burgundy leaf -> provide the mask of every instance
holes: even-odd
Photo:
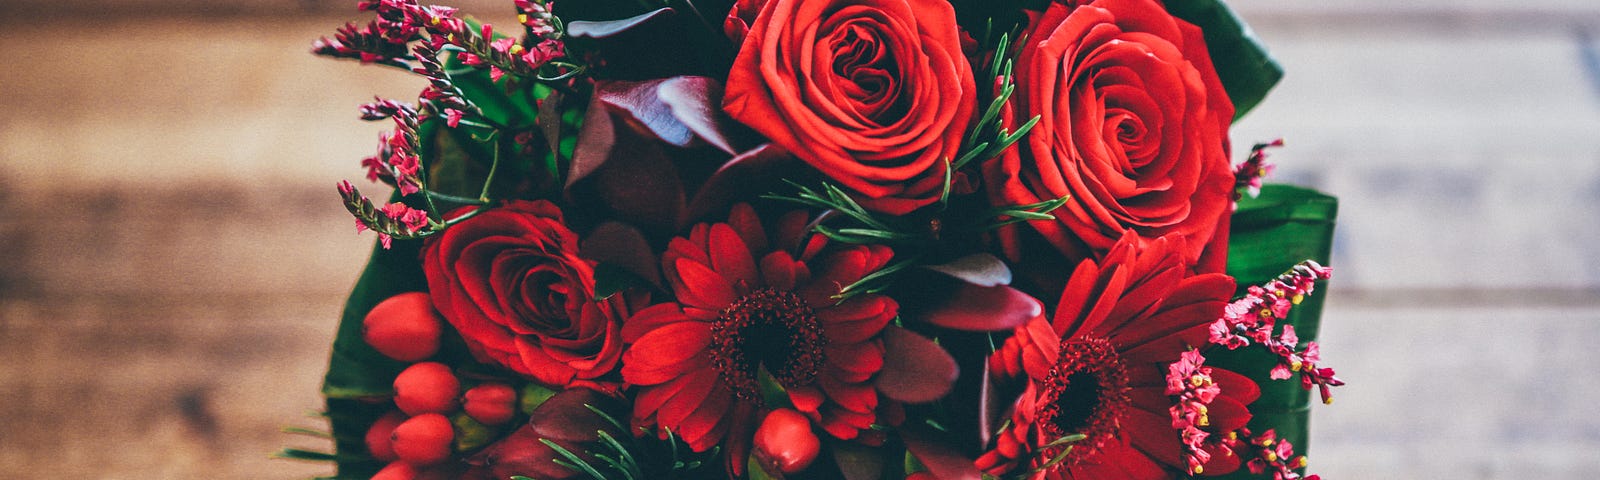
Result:
[[[609,161],[616,146],[618,137],[615,126],[608,111],[603,108],[596,108],[599,100],[591,100],[583,121],[574,150],[572,162],[567,177],[567,187],[571,186],[586,179]]]
[[[950,391],[959,374],[959,370],[953,358],[941,347],[931,340],[898,326],[890,325],[883,330],[885,350],[884,364],[877,377],[875,385],[879,391],[889,398],[908,403],[925,403],[939,399]]]
[[[658,90],[658,99],[672,111],[674,117],[705,141],[729,154],[737,154],[737,149],[729,137],[731,133],[743,128],[743,126],[725,115],[721,108],[723,93],[723,85],[718,81],[707,77],[689,76],[681,76],[663,80]]]
[[[636,129],[618,126],[608,108],[599,108],[603,103],[598,97],[592,100],[579,135],[567,181],[567,194],[575,203],[585,205],[604,205],[618,218],[652,232],[670,232],[686,206],[686,195],[678,168],[656,140],[640,135]]]
[[[627,435],[615,426],[587,407],[592,406],[615,417],[622,408],[617,400],[592,390],[581,388],[573,388],[556,394],[534,410],[527,424],[467,459],[466,463],[480,469],[489,469],[494,475],[485,478],[508,478],[512,475],[524,475],[538,478],[561,479],[581,478],[580,473],[557,464],[553,461],[561,457],[540,439],[552,441],[590,461],[595,461],[590,452],[600,449],[598,432],[604,430],[614,436]]]
[[[618,406],[616,399],[586,388],[573,388],[558,393],[546,401],[533,411],[528,422],[529,427],[541,437],[555,441],[584,442],[596,441],[598,431],[605,430],[617,435],[616,427],[590,409],[591,406],[614,416]]]
[[[1000,387],[995,385],[991,370],[985,361],[980,387],[981,389],[979,396],[979,419],[978,430],[980,444],[988,446],[998,428],[1006,417],[1011,402],[1006,401],[999,392]]]
[[[973,460],[964,456],[951,447],[936,440],[942,434],[918,425],[908,425],[900,430],[901,437],[910,453],[916,457],[936,478],[943,480],[981,480],[982,476],[974,464]]]
[[[976,285],[988,287],[1000,285],[1009,285],[1012,279],[1011,271],[1001,259],[986,253],[978,253],[959,258],[946,264],[925,266],[924,268],[938,272]]]
[[[662,285],[659,269],[659,261],[642,233],[634,227],[618,222],[605,222],[596,227],[582,242],[580,250],[585,258],[599,262],[618,266],[657,286]]]
[[[730,154],[738,153],[728,135],[743,127],[725,116],[721,110],[722,86],[720,82],[707,77],[679,76],[670,78],[641,81],[603,81],[596,84],[594,98],[617,113],[624,114],[639,126],[664,142],[679,147],[691,147],[702,141]]]
[[[723,215],[734,202],[774,191],[781,187],[783,178],[795,178],[805,169],[805,165],[776,145],[767,143],[739,154],[715,171],[696,193],[690,202],[684,223],[704,221],[710,217]]]
[[[660,9],[623,19],[604,21],[574,21],[566,22],[566,34],[571,37],[597,39],[603,39],[627,32],[636,28],[665,21],[676,13],[672,8],[661,8]]]
[[[1006,331],[1042,314],[1043,304],[1028,294],[1004,285],[982,286],[958,280],[944,290],[940,290],[942,301],[912,308],[913,313],[901,312],[910,317],[941,327],[966,331]],[[900,302],[903,307],[908,302]]]

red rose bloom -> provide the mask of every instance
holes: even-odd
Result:
[[[1200,28],[1171,16],[1157,0],[1097,0],[1074,6],[1055,2],[1028,26],[1017,59],[1013,122],[1039,115],[1041,120],[1024,140],[984,168],[992,199],[999,204],[1028,204],[1070,195],[1069,203],[1053,212],[1057,220],[1025,223],[1071,259],[1093,258],[1106,251],[1129,229],[1146,238],[1181,235],[1188,246],[1182,257],[1194,265],[1206,249],[1225,250],[1226,220],[1233,185],[1226,136],[1234,110],[1212,66]],[[1221,271],[1223,251],[1218,251],[1199,270]],[[1007,253],[1015,259],[1020,252],[1013,236]]]
[[[599,379],[614,370],[621,356],[621,320],[631,312],[622,294],[594,302],[594,262],[578,257],[579,237],[565,225],[559,208],[547,201],[514,201],[466,220],[428,241],[422,253],[423,268],[435,306],[464,339],[471,352],[482,362],[497,364],[548,385],[563,386]]]
[[[976,103],[973,74],[964,55],[952,5],[942,0],[768,0],[750,25],[728,79],[723,108],[735,119],[748,125],[831,178],[857,192],[864,206],[891,214],[902,214],[936,201],[943,184],[945,162],[954,160]],[[741,1],[729,18],[730,32],[736,34],[745,21],[751,3]]]
[[[1039,318],[1019,328],[990,359],[990,368],[1002,377],[1026,377],[1029,386],[1013,407],[1010,428],[999,435],[995,447],[977,460],[978,467],[996,475],[1039,467],[1059,453],[1061,447],[1042,447],[1074,432],[1086,435],[1060,463],[1034,477],[1056,479],[1167,479],[1186,471],[1181,431],[1174,428],[1169,410],[1175,402],[1166,394],[1168,367],[1190,348],[1207,345],[1208,325],[1221,316],[1235,285],[1230,277],[1220,274],[1190,275],[1180,256],[1181,239],[1165,237],[1146,242],[1131,234],[1115,245],[1101,262],[1083,261],[1074,271],[1051,322]],[[1213,367],[1209,372],[1222,391],[1209,403],[1209,428],[1220,433],[1244,426],[1251,416],[1245,406],[1260,393],[1252,381],[1237,374]],[[1204,467],[1205,474],[1224,474],[1238,468],[1238,457],[1218,451]]]
[[[797,211],[783,217],[773,232],[766,231],[751,208],[737,205],[727,223],[696,225],[688,237],[673,239],[663,257],[663,268],[678,302],[653,305],[627,320],[622,333],[628,345],[621,372],[626,383],[639,387],[634,406],[634,424],[668,427],[697,451],[706,450],[728,436],[730,454],[737,458],[746,450],[763,401],[757,378],[762,369],[785,388],[795,408],[836,438],[851,439],[874,423],[879,397],[870,381],[884,364],[884,344],[879,334],[897,314],[897,304],[885,295],[861,294],[841,303],[833,298],[844,287],[883,267],[893,255],[884,245],[825,248],[824,237],[806,235],[807,216]]]

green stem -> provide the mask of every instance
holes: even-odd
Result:
[[[423,193],[423,196],[431,221],[435,223],[443,220],[443,216],[433,200],[433,196],[429,194],[427,174],[428,167],[425,165],[418,170],[419,193]],[[413,141],[413,152],[421,150]]]
[[[493,143],[493,154],[491,166],[484,183],[482,190],[478,201],[486,203],[490,202],[489,193],[501,159],[500,150],[500,141],[497,135],[491,135],[491,140]]]
[[[480,205],[487,203],[478,199],[461,196],[445,194],[431,191],[425,193],[435,199],[456,203]]]

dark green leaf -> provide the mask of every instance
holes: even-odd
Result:
[[[1175,0],[1165,2],[1170,13],[1200,27],[1203,31],[1213,64],[1235,108],[1235,119],[1240,118],[1259,103],[1283,76],[1283,71],[1254,33],[1222,0]]]
[[[372,256],[347,302],[333,344],[328,369],[322,389],[335,442],[340,476],[360,477],[374,473],[382,464],[365,457],[364,434],[374,421],[392,407],[387,402],[373,401],[392,394],[392,380],[405,365],[384,356],[365,343],[361,331],[364,317],[377,303],[399,293],[426,290],[426,283],[418,261],[421,241],[395,240],[392,250],[374,246]]]
[[[509,75],[498,83],[492,80],[487,69],[480,69],[465,66],[453,55],[446,55],[444,62],[447,71],[452,72],[451,78],[464,97],[474,103],[480,110],[484,117],[497,124],[517,129],[525,129],[533,126],[538,114],[537,110],[538,102],[549,94],[550,90],[533,82],[526,82],[508,91],[506,84]]]

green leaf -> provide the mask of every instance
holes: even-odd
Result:
[[[487,445],[496,439],[499,435],[499,429],[485,425],[473,419],[464,412],[459,412],[450,416],[450,420],[456,433],[453,443],[454,449],[459,452],[470,451]]]
[[[452,73],[451,78],[462,94],[480,109],[484,117],[498,124],[518,129],[524,129],[532,127],[538,115],[536,102],[549,95],[549,88],[536,88],[537,82],[527,81],[508,92],[505,80],[512,77],[508,75],[499,82],[493,82],[487,68],[482,69],[464,66],[454,54],[446,54],[444,60],[445,69]]]
[[[560,392],[531,382],[524,385],[519,396],[519,409],[523,414],[530,415],[542,404]]]
[[[1202,28],[1212,62],[1235,108],[1235,119],[1241,118],[1261,101],[1283,76],[1283,69],[1271,56],[1252,30],[1221,0],[1165,1],[1169,13]]]
[[[1232,218],[1227,273],[1235,277],[1241,293],[1250,286],[1266,283],[1301,261],[1311,259],[1328,266],[1337,210],[1337,199],[1309,189],[1269,183],[1257,198],[1242,198]],[[1301,451],[1307,447],[1307,429],[1312,393],[1302,388],[1297,380],[1271,380],[1268,374],[1278,359],[1262,348],[1246,348],[1230,351],[1218,347],[1206,351],[1207,364],[1239,373],[1253,379],[1261,388],[1261,397],[1249,406],[1253,415],[1249,427],[1254,433],[1274,428],[1280,437],[1290,441]],[[1316,340],[1323,303],[1329,290],[1323,285],[1291,311],[1284,323],[1292,325],[1302,342]],[[1245,472],[1221,477],[1227,479],[1257,478]]]

